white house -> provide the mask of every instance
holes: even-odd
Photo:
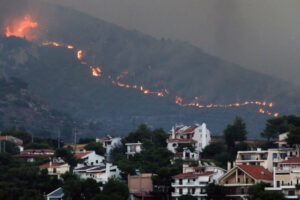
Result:
[[[8,141],[14,143],[15,143],[21,153],[24,149],[23,146],[23,140],[20,139],[13,136],[5,135],[7,136],[0,136],[0,142],[3,141]],[[0,150],[1,152],[1,148]]]
[[[125,144],[127,148],[127,152],[126,152],[128,159],[130,156],[134,156],[136,153],[140,153],[142,149],[142,143],[140,143],[139,141],[136,143],[127,143]]]
[[[82,178],[84,179],[91,178],[95,179],[98,182],[104,184],[108,181],[109,178],[119,178],[120,176],[120,171],[117,166],[115,166],[110,163],[106,163],[106,165],[102,164],[103,165],[94,166],[90,166],[76,167],[74,170],[74,172],[78,174]]]
[[[109,135],[107,137],[103,138],[96,138],[96,142],[102,143],[104,148],[106,149],[106,154],[109,155],[110,151],[115,147],[122,144],[121,142],[121,138],[119,137],[113,137]]]
[[[69,171],[70,169],[70,165],[68,163],[60,162],[54,162],[50,161],[50,162],[43,164],[39,166],[41,170],[42,169],[46,169],[48,170],[48,174],[51,175],[57,176],[59,179],[61,176],[61,175]]]
[[[103,156],[99,155],[96,154],[95,151],[89,151],[85,152],[75,153],[75,157],[79,159],[83,159],[84,160],[83,163],[78,164],[77,166],[79,167],[88,166],[92,166],[101,164],[106,159]]]
[[[206,189],[205,189],[208,184],[213,182],[217,183],[219,178],[225,173],[225,170],[219,167],[215,166],[197,166],[193,167],[185,164],[183,166],[183,173],[175,176],[173,178],[172,188],[174,188],[174,192],[172,192],[172,199],[178,200],[180,196],[189,194],[197,198],[197,200],[203,200],[207,198]]]
[[[171,152],[176,153],[176,148],[181,144],[190,144],[194,146],[195,148],[195,152],[200,153],[206,146],[210,144],[211,140],[211,136],[210,132],[207,128],[205,123],[204,123],[200,126],[201,125],[189,126],[176,126],[171,129],[169,137],[167,140],[168,145],[167,147]]]

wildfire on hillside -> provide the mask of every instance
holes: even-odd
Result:
[[[164,97],[169,95],[169,91],[165,88],[155,91],[148,89],[143,85],[122,83],[121,81],[124,77],[128,75],[128,72],[123,72],[119,75],[114,78],[111,75],[103,76],[103,70],[99,67],[95,67],[91,65],[90,67],[92,76],[98,77],[102,77],[106,78],[111,81],[111,83],[119,87],[130,88],[135,89],[141,92],[146,95],[151,94],[160,97]],[[13,36],[20,37],[30,40],[36,39],[36,36],[32,33],[32,29],[38,27],[38,23],[34,21],[30,15],[26,15],[21,19],[16,19],[14,20],[6,26],[5,33],[6,37]],[[175,102],[177,105],[186,107],[187,106],[191,107],[204,108],[220,108],[237,107],[249,105],[256,105],[260,107],[270,108],[274,107],[272,102],[269,103],[260,101],[252,101],[238,102],[230,104],[211,104],[203,105],[199,103],[199,97],[195,97],[193,102],[188,103],[184,103],[183,97],[175,96]],[[62,43],[54,41],[43,42],[41,45],[46,46],[63,47],[67,49],[73,50],[76,55],[76,59],[80,60],[80,64],[86,65],[88,64],[86,60],[83,59],[83,50],[75,48],[73,45],[69,44]],[[259,113],[265,114],[276,117],[280,114],[277,113],[273,113],[263,108],[259,108]]]
[[[10,20],[7,24],[5,28],[5,33],[6,37],[14,36],[17,37],[26,38],[26,39],[31,41],[35,39],[36,39],[36,35],[32,32],[33,29],[38,27],[38,23],[32,19],[33,18],[29,15],[25,15],[23,18],[19,19]]]

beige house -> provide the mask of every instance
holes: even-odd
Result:
[[[149,193],[153,192],[153,187],[152,178],[153,174],[147,173],[143,174],[137,175],[128,175],[128,186],[130,194],[130,199],[141,199],[139,198],[146,199],[151,199],[152,197],[153,196]]]
[[[273,179],[273,177],[272,173],[263,167],[262,166],[250,165],[237,165],[231,169],[224,175],[219,179],[219,184],[224,185],[227,189],[227,197],[230,199],[243,199],[248,197],[248,187],[259,182],[263,182],[272,183]]]
[[[50,175],[54,175],[58,177],[59,179],[61,176],[61,175],[69,171],[70,170],[70,166],[66,163],[59,163],[50,161],[49,163],[46,163],[42,165],[40,165],[40,169],[47,169],[49,174]]]
[[[279,163],[279,167],[275,168],[273,174],[274,176],[273,187],[266,188],[266,190],[273,191],[279,191],[283,192],[286,198],[289,199],[299,199],[300,195],[300,190],[296,188],[298,187],[296,186],[300,184],[300,157],[294,157]]]
[[[247,151],[238,151],[237,156],[235,163],[237,165],[251,165],[262,166],[270,171],[273,171],[273,167],[277,167],[279,163],[289,158],[296,157],[297,153],[296,149],[292,148],[280,148],[264,150],[263,150],[259,148],[257,150]]]

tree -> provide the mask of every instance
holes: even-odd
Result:
[[[74,154],[72,152],[72,148],[60,148],[62,149],[57,149],[55,153],[56,158],[57,157],[60,157],[66,162],[70,165],[71,169],[75,167],[79,161],[79,160],[75,158]]]
[[[269,141],[273,139],[277,139],[279,134],[290,131],[292,129],[296,127],[300,127],[300,117],[294,115],[290,115],[288,116],[283,116],[275,118],[268,119],[264,130],[261,134],[262,137],[267,138],[268,142]]]
[[[225,145],[221,142],[212,142],[212,143],[205,147],[202,153],[202,157],[205,158],[212,158],[216,155],[222,153],[226,151],[226,149]]]
[[[258,183],[249,187],[249,194],[250,200],[272,200],[276,199],[277,200],[283,200],[285,199],[283,193],[282,193],[278,191],[265,191],[265,187],[270,187],[270,184],[268,183],[267,183],[262,182]]]
[[[296,148],[299,156],[300,150],[300,127],[296,127],[292,129],[288,135],[287,139],[286,140],[289,145],[293,145],[297,147]]]
[[[102,155],[102,156],[106,153],[106,149],[103,147],[102,143],[96,142],[92,142],[88,144],[83,148],[86,150],[90,151],[94,151],[97,153],[95,154]]]
[[[225,199],[226,193],[226,188],[224,186],[215,184],[216,183],[211,183],[206,186],[206,192],[208,196],[208,199],[211,200],[221,200]]]
[[[39,143],[33,142],[35,143],[30,143],[24,146],[25,149],[51,149],[50,145],[49,145],[46,143]]]
[[[110,178],[106,184],[104,184],[102,194],[104,195],[111,196],[109,195],[113,194],[119,197],[119,200],[127,200],[129,196],[129,190],[127,184],[124,183],[116,179],[112,178],[111,179]]]
[[[179,144],[177,148],[176,147],[176,152],[183,152],[184,148],[186,148],[190,150],[192,152],[193,152],[195,151],[195,147],[191,144]]]
[[[15,143],[8,141],[0,141],[1,145],[1,149],[0,150],[1,150],[14,155],[19,153],[20,151],[18,147],[17,147]]]
[[[197,200],[197,198],[191,195],[183,195],[179,197],[178,200]]]
[[[236,141],[242,141],[246,140],[247,131],[246,129],[246,125],[241,117],[236,117],[233,124],[228,124],[225,130],[224,131],[224,135],[225,141],[227,145],[228,150],[232,153],[234,152],[235,144]]]

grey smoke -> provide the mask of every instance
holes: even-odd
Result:
[[[298,78],[300,73],[300,11],[300,0],[223,0],[43,0],[48,2],[55,3],[71,7],[97,17],[122,26],[128,29],[135,29],[160,38],[167,38],[185,40],[201,48],[211,54],[241,65],[249,69],[265,73],[288,81],[300,86],[300,79]]]

